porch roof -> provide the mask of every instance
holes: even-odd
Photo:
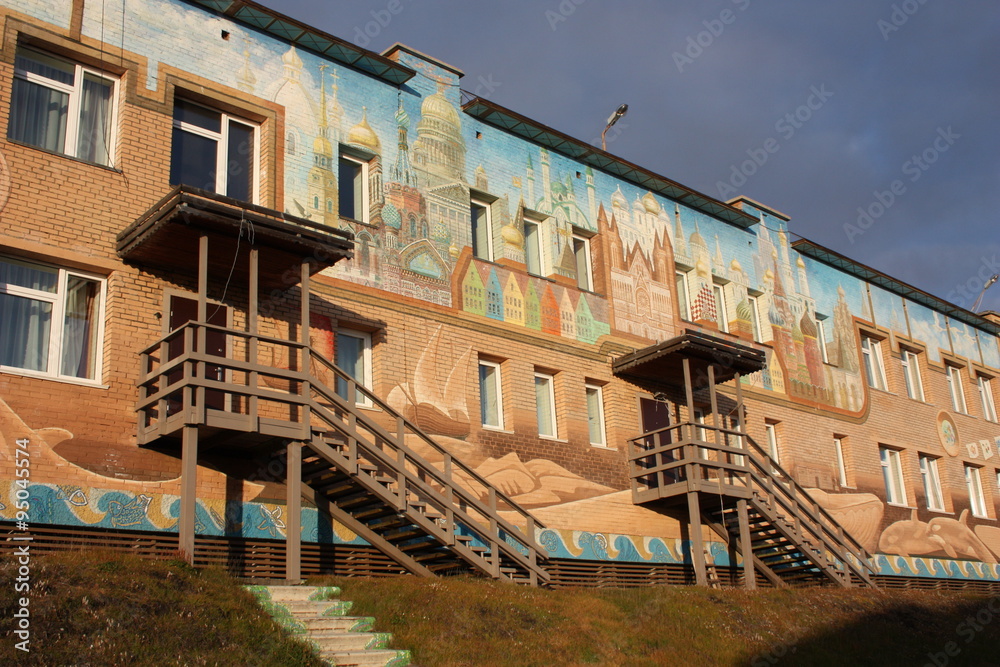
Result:
[[[249,277],[249,253],[241,250],[253,247],[259,250],[259,284],[262,291],[283,290],[299,283],[301,262],[308,262],[311,275],[352,255],[354,235],[350,232],[317,224],[308,220],[187,186],[178,186],[143,214],[116,237],[116,251],[124,261],[172,274],[196,276],[199,237],[204,234],[209,237],[209,274],[212,280],[242,279],[245,285]]]
[[[683,386],[683,362],[685,358],[690,360],[693,390],[708,385],[708,367],[713,365],[716,383],[726,382],[739,374],[743,375],[756,372],[764,368],[766,356],[763,350],[733,342],[698,331],[689,329],[679,336],[647,347],[615,359],[612,364],[613,373],[617,376],[629,379],[643,385],[658,385]]]

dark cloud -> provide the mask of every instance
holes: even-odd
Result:
[[[835,3],[746,0],[677,0],[673,2],[589,0],[510,0],[502,3],[400,0],[403,8],[366,46],[381,51],[398,40],[465,71],[465,87],[474,90],[480,77],[500,84],[487,98],[584,140],[598,136],[609,113],[621,102],[630,103],[627,125],[608,150],[714,197],[734,166],[771,136],[779,140],[780,148],[738,191],[792,216],[792,231],[942,297],[955,296],[955,287],[978,275],[985,251],[1000,251],[995,196],[1000,190],[997,120],[1000,104],[1000,7],[991,0],[946,3],[942,0],[845,0]],[[390,1],[262,0],[267,5],[351,41]],[[899,180],[906,190],[858,237],[844,230]],[[823,86],[834,94],[789,136],[775,125],[808,101],[812,89]],[[937,137],[949,131],[956,137],[945,152],[932,150]],[[934,161],[915,170],[911,159],[926,152]],[[1000,308],[1000,286],[986,300],[987,307]]]

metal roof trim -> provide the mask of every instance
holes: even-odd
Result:
[[[730,205],[698,192],[637,165],[535,121],[480,97],[473,97],[462,106],[465,112],[483,121],[543,145],[570,158],[610,173],[735,226],[745,229],[759,223],[758,219]]]
[[[376,77],[394,85],[401,85],[417,74],[413,70],[375,52],[364,49],[342,39],[263,6],[251,0],[184,0],[189,3],[211,12],[219,13],[226,17],[267,33],[282,41],[288,42],[324,57],[332,59]]]
[[[902,297],[938,311],[961,322],[995,335],[1000,334],[1000,326],[982,316],[894,278],[807,239],[798,239],[792,242],[792,248],[803,254],[855,276]]]

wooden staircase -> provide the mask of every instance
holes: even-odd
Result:
[[[363,386],[306,344],[190,321],[142,352],[139,410],[139,444],[164,444],[176,439],[187,429],[197,428],[197,437],[222,451],[268,453],[286,466],[289,489],[289,539],[297,538],[297,495],[349,528],[411,573],[426,576],[472,573],[529,585],[545,585],[550,578],[541,565],[534,517]],[[207,333],[228,340],[217,348],[231,351],[226,357],[203,353]],[[290,368],[280,368],[273,359],[287,359]],[[212,409],[212,405],[226,405],[226,410]]]
[[[696,523],[707,525],[753,564],[753,570],[760,573],[776,586],[834,584],[845,587],[860,585],[875,588],[870,554],[742,429],[732,429],[700,423],[684,422],[647,433],[631,441],[630,461],[634,502],[656,509],[669,510],[687,501]],[[700,525],[691,525],[691,532],[700,534]]]

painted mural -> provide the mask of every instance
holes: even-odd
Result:
[[[746,231],[469,118],[461,110],[460,78],[454,71],[401,50],[397,57],[418,75],[399,89],[204,12],[170,0],[124,0],[130,21],[127,32],[102,20],[100,5],[86,3],[84,33],[149,56],[145,85],[151,91],[162,86],[161,66],[174,67],[278,104],[286,110],[282,147],[284,212],[355,233],[356,256],[328,270],[331,277],[562,339],[592,344],[613,333],[652,343],[675,335],[690,323],[678,321],[677,312],[687,313],[693,324],[711,329],[720,321],[731,335],[768,344],[766,369],[743,380],[749,388],[809,405],[860,415],[868,396],[857,345],[856,320],[868,321],[926,345],[928,359],[940,365],[943,351],[1000,369],[998,338],[795,252],[784,220],[749,206],[743,208],[760,221]],[[617,511],[630,493],[594,483],[550,460],[491,455],[473,438],[474,358],[472,347],[450,348],[440,328],[428,332],[417,364],[389,389],[388,402],[510,497],[544,519],[568,525],[582,512]],[[144,530],[171,530],[177,524],[179,480],[152,482],[104,477],[59,456],[55,447],[74,436],[64,428],[30,428],[0,399],[0,479],[15,479],[11,443],[25,437],[38,448],[38,461],[61,471],[59,484],[31,484],[33,521]],[[877,556],[883,572],[1000,579],[1000,528],[968,525],[968,515],[885,522],[885,502],[871,493],[829,493],[816,489],[809,492]],[[199,467],[198,533],[282,538],[285,527],[282,506],[254,501],[263,487],[248,481],[237,501],[214,497],[208,487],[225,487],[223,474]],[[552,556],[608,560],[681,562],[690,549],[680,540],[567,530],[545,530],[538,538]],[[341,219],[339,159],[342,150],[367,162],[368,217],[365,222]],[[493,262],[474,257],[469,201],[472,194],[491,200]],[[594,279],[603,290],[579,289],[573,231],[584,231],[604,259]],[[327,527],[313,509],[304,509],[303,537],[357,544],[359,538],[338,523]],[[527,274],[524,215],[541,216],[539,251],[545,277]],[[332,322],[313,314],[314,344],[333,355]],[[64,3],[35,0],[40,17],[65,27],[69,19]],[[950,420],[949,448],[983,457],[990,441],[964,443]],[[0,518],[12,517],[11,485],[0,486]],[[441,454],[415,439],[407,443],[434,464]],[[197,51],[167,49],[167,44],[198,42]],[[721,544],[710,547],[717,563],[729,563]],[[233,32],[228,40],[219,40],[220,25]]]

